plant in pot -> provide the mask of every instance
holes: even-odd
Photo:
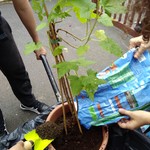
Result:
[[[81,91],[85,91],[91,100],[94,100],[94,94],[100,84],[104,84],[105,81],[96,78],[97,71],[90,69],[92,68],[88,67],[96,63],[88,59],[84,58],[86,52],[91,50],[89,43],[94,42],[98,42],[103,49],[119,57],[122,55],[121,48],[111,38],[107,37],[104,30],[97,29],[97,24],[102,24],[109,27],[113,26],[111,14],[118,13],[124,13],[126,9],[122,6],[123,0],[99,0],[95,1],[87,0],[60,0],[54,1],[38,0],[32,0],[32,6],[34,10],[38,15],[39,19],[42,22],[37,26],[37,30],[40,30],[44,28],[48,28],[47,33],[49,44],[50,49],[54,57],[56,63],[54,66],[57,70],[58,74],[58,78],[59,88],[61,96],[62,104],[57,107],[59,112],[57,112],[53,117],[51,113],[56,111],[54,110],[52,111],[47,119],[48,122],[50,117],[52,117],[52,121],[56,121],[56,116],[61,116],[60,113],[63,113],[63,123],[65,135],[70,135],[70,130],[74,127],[78,126],[79,133],[77,133],[80,138],[76,141],[74,136],[70,141],[74,141],[75,146],[71,147],[72,143],[68,146],[68,139],[65,139],[64,144],[61,143],[61,147],[56,147],[56,149],[65,149],[65,150],[70,149],[105,149],[107,143],[108,137],[108,133],[105,127],[92,127],[88,130],[81,126],[78,117],[78,95],[80,95]],[[75,30],[71,28],[63,29],[61,25],[68,19],[72,17],[72,16],[78,20],[81,26],[85,25],[85,33],[82,37],[78,37],[69,30]],[[69,49],[75,49],[77,55],[76,59],[66,61],[64,56],[64,52]],[[42,44],[29,43],[26,47],[25,52],[27,54],[34,50],[39,48]],[[83,135],[90,138],[86,140],[86,146],[80,147],[83,139]],[[85,73],[80,73],[81,68],[85,70]],[[49,10],[49,3],[54,6]],[[57,137],[53,142],[57,141],[60,137]],[[74,41],[71,43],[70,41],[71,37]],[[103,133],[103,139],[99,136]],[[91,137],[93,131],[94,133],[94,137]],[[93,144],[91,148],[88,143]],[[62,148],[61,148],[63,144],[67,146]],[[74,130],[73,134],[78,131]],[[56,146],[56,142],[52,144]],[[68,115],[68,111],[71,113]],[[93,146],[97,146],[96,148]],[[87,133],[90,132],[90,134]]]

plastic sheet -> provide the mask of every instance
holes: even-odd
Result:
[[[128,110],[147,110],[150,106],[150,69],[150,56],[148,52],[149,51],[145,51],[139,59],[135,59],[133,56],[136,49],[132,49],[126,53],[122,57],[118,59],[111,65],[106,68],[102,71],[97,74],[97,78],[106,80],[107,82],[105,84],[99,85],[97,90],[94,95],[94,100],[90,99],[87,94],[86,91],[82,91],[78,97],[78,117],[82,125],[87,128],[91,128],[89,127],[94,126],[106,125],[118,122],[121,118],[126,118],[127,116],[120,115],[118,111],[119,108],[124,108]]]
[[[58,104],[55,105],[51,106],[50,105],[49,109],[48,109],[44,112],[33,119],[28,121],[24,123],[20,126],[14,130],[14,131],[3,137],[1,141],[0,142],[0,150],[6,150],[16,144],[18,141],[23,140],[24,140],[24,134],[25,134],[34,129],[39,125],[40,125],[45,122],[46,119],[48,115]]]

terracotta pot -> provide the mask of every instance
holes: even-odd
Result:
[[[58,118],[62,116],[63,115],[62,112],[62,104],[61,104],[57,106],[56,107],[56,108],[52,110],[50,114],[48,116],[46,120],[47,121],[51,121],[55,122],[57,119]],[[108,134],[109,136],[108,132],[108,128],[105,126],[103,126],[102,129],[102,135],[103,139],[100,147],[99,150],[105,150],[108,142]],[[63,104],[65,105],[65,111],[68,112],[69,112],[69,107],[67,103]],[[49,150],[55,150],[55,149],[51,144],[49,147]]]

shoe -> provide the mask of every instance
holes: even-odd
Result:
[[[34,112],[38,114],[42,113],[43,112],[49,108],[49,106],[44,103],[37,101],[37,102],[34,106],[30,107],[28,107],[22,104],[20,104],[20,108],[23,110],[26,110]]]

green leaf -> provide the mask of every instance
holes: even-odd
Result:
[[[37,12],[38,16],[38,17],[40,20],[41,22],[43,19],[44,14],[43,11],[44,6],[43,8],[44,2],[44,0],[36,1],[38,0],[32,0],[32,7],[36,14]]]
[[[40,49],[42,47],[42,43],[40,42],[39,42],[35,44],[35,42],[31,42],[25,45],[24,54],[27,55],[31,53],[36,50]]]
[[[93,61],[86,60],[86,59],[82,57],[83,58],[79,58],[71,61],[71,62],[75,63],[79,66],[86,67],[90,65],[95,64],[95,62]]]
[[[64,46],[58,46],[58,48],[57,46],[53,52],[53,56],[56,56],[61,54],[62,52],[62,48],[63,50]]]
[[[77,55],[80,56],[84,55],[89,49],[89,46],[87,45],[83,45],[85,46],[80,46],[77,50]]]
[[[71,76],[68,77],[68,78],[70,82],[71,89],[73,94],[73,96],[77,96],[81,91],[83,86],[82,87],[82,82],[81,82],[79,77],[71,75]]]
[[[104,30],[96,30],[95,35],[100,41],[106,40],[107,38],[107,37]]]
[[[102,23],[105,27],[106,26],[112,27],[113,26],[112,19],[113,18],[109,17],[105,12],[104,14],[102,14],[98,20],[98,22]]]
[[[117,13],[117,14],[121,13],[125,13],[126,11],[126,7],[121,5],[124,3],[122,2],[125,2],[125,0],[101,0],[101,2],[100,2],[103,7],[103,8],[105,11],[106,12],[113,13]]]
[[[87,93],[89,97],[89,98],[93,100],[94,98],[94,94],[96,91],[98,87],[98,85],[106,83],[104,80],[101,80],[96,77],[97,72],[96,72],[91,69],[87,70],[87,76],[81,76],[80,78],[80,82],[82,82],[83,87],[83,91],[84,89]]]
[[[48,26],[46,22],[42,22],[37,26],[36,30],[38,31]]]
[[[58,77],[59,79],[65,75],[65,74],[71,72],[69,71],[73,70],[77,71],[78,70],[78,66],[76,62],[62,62],[56,65],[53,66],[58,69]]]
[[[60,7],[62,6],[56,5],[53,11],[49,14],[48,18],[48,22],[54,22],[54,19],[56,21],[58,19],[63,19],[67,17],[68,17],[72,16],[69,14],[70,9],[68,10],[62,11],[64,10]]]
[[[96,7],[95,3],[92,3],[91,0],[67,0],[69,1],[64,1],[66,2],[65,6],[72,7],[72,10],[75,12],[76,16],[81,23],[83,23],[87,22],[87,20],[91,19],[94,15],[94,17],[97,16],[92,14],[94,14],[93,11]]]
[[[100,41],[100,46],[105,50],[111,53],[111,54],[115,54],[113,55],[120,57],[122,56],[122,50],[118,44],[112,39],[110,38],[108,38],[105,40]]]

